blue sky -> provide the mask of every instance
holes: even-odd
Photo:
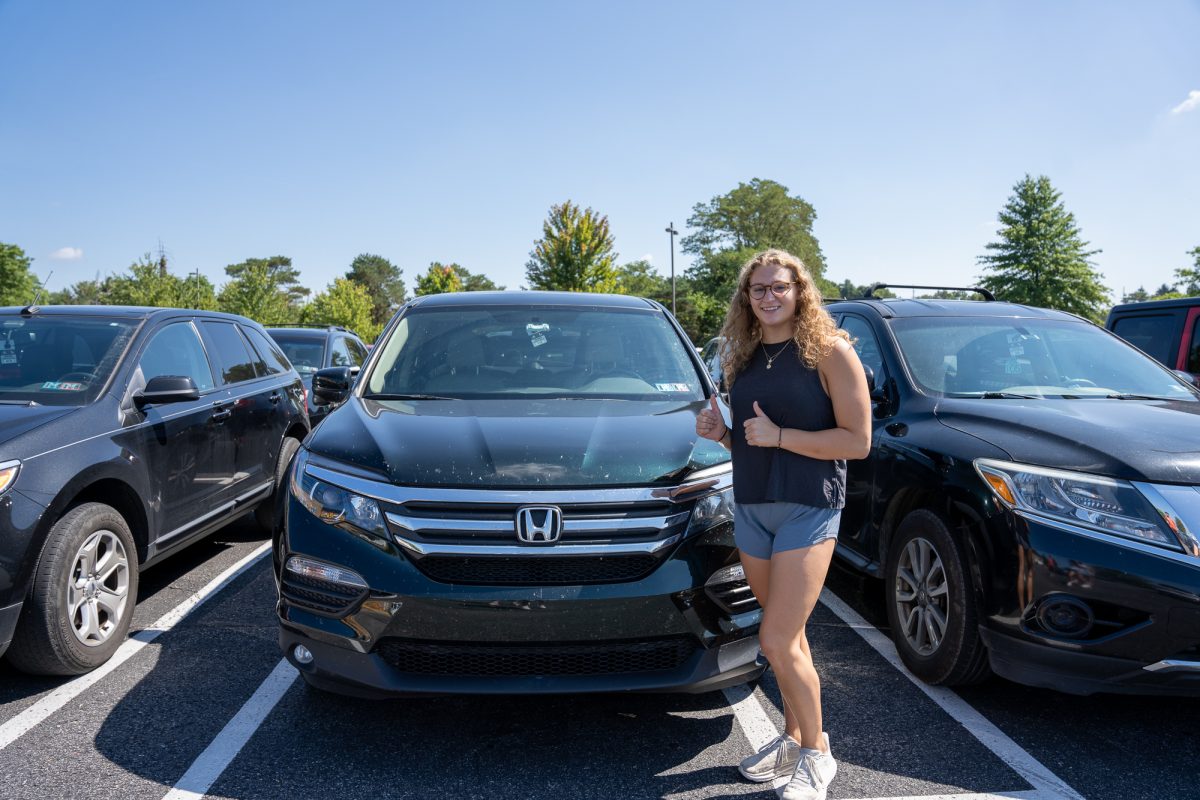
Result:
[[[1096,262],[1113,294],[1166,282],[1200,242],[1200,3],[1061,1],[762,3],[695,2],[563,3],[48,2],[0,0],[0,241],[21,245],[51,289],[123,269],[161,242],[178,273],[199,270],[220,284],[224,266],[251,257],[290,255],[309,287],[318,292],[363,251],[383,255],[402,267],[409,287],[431,261],[457,262],[514,289],[523,284],[525,263],[550,205],[568,199],[609,216],[621,262],[647,257],[665,275],[669,270],[669,221],[683,231],[692,207],[755,177],[777,180],[813,205],[830,279],[961,285],[980,275],[975,259],[995,234],[997,213],[1023,174],[1048,175],[1098,254]],[[690,261],[677,251],[680,274]]]

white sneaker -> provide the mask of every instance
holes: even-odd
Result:
[[[799,759],[801,748],[800,744],[786,734],[782,734],[755,753],[742,760],[739,765],[739,773],[748,780],[757,783],[767,782],[790,775],[794,770]]]
[[[792,777],[781,794],[782,800],[826,800],[827,788],[837,773],[837,763],[828,749],[828,737],[824,733],[826,752],[814,749],[802,748]]]

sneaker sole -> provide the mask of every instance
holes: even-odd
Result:
[[[791,775],[797,762],[793,762],[792,764],[788,765],[784,771],[765,775],[758,776],[748,773],[739,765],[738,770],[741,775],[747,780],[754,783],[764,783],[773,781]]]

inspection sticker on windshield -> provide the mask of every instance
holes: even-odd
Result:
[[[46,390],[69,391],[81,391],[85,388],[83,383],[72,382],[47,381],[42,384],[41,388]]]
[[[668,392],[688,392],[690,387],[685,383],[656,383],[655,386],[659,391]]]

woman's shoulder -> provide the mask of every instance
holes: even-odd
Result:
[[[854,365],[858,360],[857,354],[850,342],[840,337],[830,337],[828,349],[825,355],[818,364],[820,369],[835,368]]]

